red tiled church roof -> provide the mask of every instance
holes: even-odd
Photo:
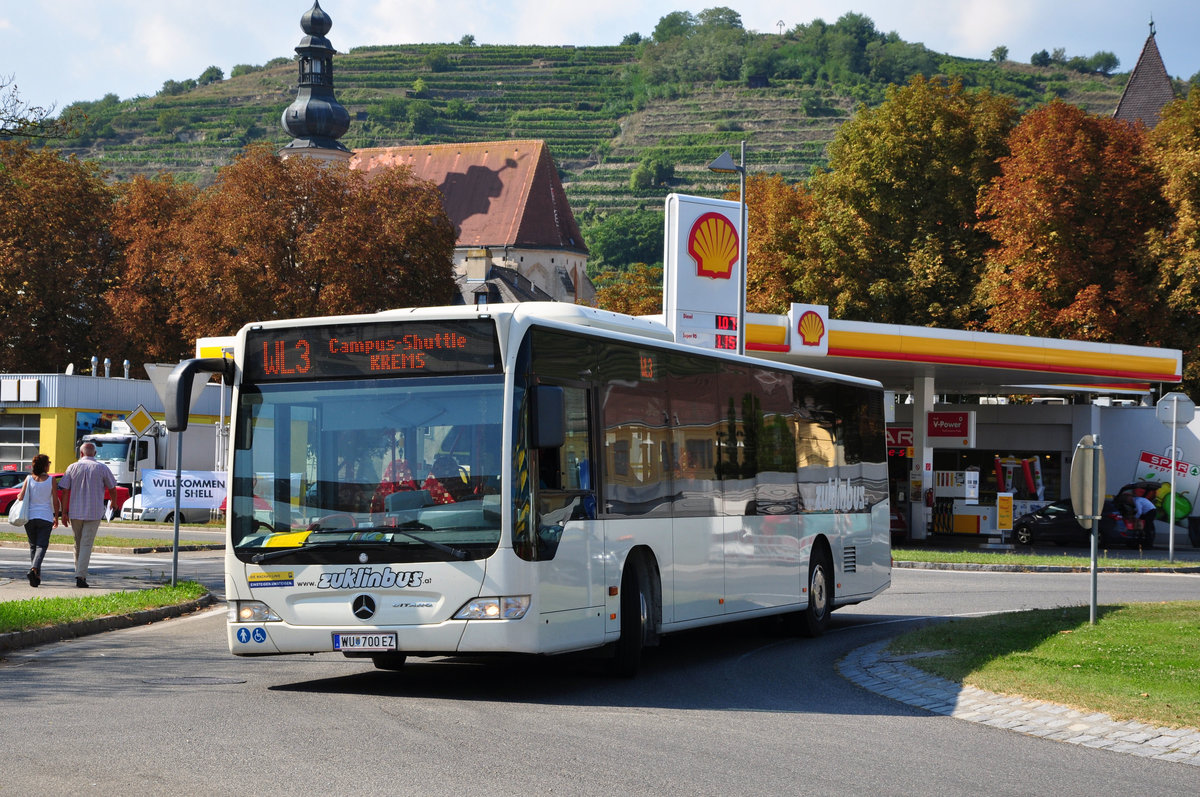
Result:
[[[553,160],[544,142],[529,140],[505,141],[359,149],[351,158],[350,167],[367,172],[396,165],[409,165],[418,177],[434,182],[442,192],[446,211],[458,231],[457,247],[491,247],[560,248],[586,254],[587,250],[567,200]]]
[[[1175,98],[1173,87],[1156,45],[1154,33],[1152,29],[1127,83],[1113,117],[1133,124],[1140,120],[1149,128],[1156,126],[1160,119],[1161,109]]]

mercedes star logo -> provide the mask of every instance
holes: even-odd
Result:
[[[353,613],[358,619],[363,620],[369,619],[375,614],[376,608],[376,602],[371,596],[363,594],[355,597],[352,603],[352,609]]]

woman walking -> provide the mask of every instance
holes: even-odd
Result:
[[[29,509],[29,519],[25,526],[30,548],[31,567],[27,574],[30,585],[37,588],[41,582],[40,573],[42,563],[48,547],[52,529],[58,526],[61,507],[58,492],[55,488],[55,481],[49,474],[50,458],[44,454],[37,454],[32,459],[32,475],[26,478],[17,500],[27,500]]]

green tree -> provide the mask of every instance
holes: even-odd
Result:
[[[1120,67],[1120,59],[1113,53],[1109,51],[1097,51],[1088,61],[1088,68],[1092,71],[1108,75]]]
[[[220,68],[214,65],[205,69],[197,79],[197,84],[201,86],[224,80],[224,73]]]
[[[182,127],[186,124],[186,120],[182,112],[177,108],[167,108],[160,112],[157,118],[157,124],[160,131],[165,134],[170,134]]]
[[[688,11],[673,11],[663,16],[656,25],[652,34],[653,42],[662,43],[675,39],[690,36],[697,24],[695,16]]]
[[[418,100],[408,103],[406,115],[414,135],[418,135],[431,132],[435,129],[438,115],[433,106],[425,100]]]
[[[0,349],[0,372],[59,372],[70,362],[83,362],[99,351],[109,314],[102,298],[115,277],[116,254],[109,228],[112,196],[103,172],[94,164],[47,149],[32,149],[27,143],[0,142],[0,255],[0,326],[6,330]]]
[[[991,60],[997,63],[1002,63],[1008,59],[1009,51],[1007,47],[1002,45],[995,48],[991,51]]]
[[[476,43],[476,37],[472,34],[466,34],[460,38],[459,45],[465,47],[473,47]]]
[[[176,81],[168,79],[163,84],[159,94],[171,96],[182,94],[195,88],[197,84],[195,80],[191,79],[187,79],[183,81]]]
[[[430,51],[423,59],[423,65],[432,72],[439,73],[449,71],[453,68],[453,63],[445,53],[441,51]]]
[[[1030,58],[1031,65],[1041,67],[1046,67],[1051,65],[1052,61],[1050,53],[1044,49],[1033,54]]]
[[[582,232],[591,256],[588,262],[589,276],[595,276],[601,271],[621,271],[636,263],[645,263],[661,265],[663,250],[663,218],[661,212],[644,210],[611,213],[584,226]]]
[[[1161,343],[1171,323],[1158,294],[1159,274],[1147,251],[1147,234],[1168,220],[1168,208],[1162,196],[1162,183],[1148,155],[1143,131],[1112,118],[1094,116],[1073,105],[1055,101],[1026,115],[1010,136],[1011,155],[1000,160],[1001,174],[980,196],[982,225],[999,244],[989,256],[979,295],[988,312],[986,326],[993,331],[1100,341]]]
[[[810,264],[799,277],[796,293],[807,300],[829,305],[837,317],[885,322],[960,327],[982,320],[982,311],[971,301],[986,251],[993,243],[989,235],[976,226],[976,194],[998,171],[996,159],[1007,152],[1006,137],[1018,118],[1013,100],[983,92],[965,92],[961,85],[916,78],[904,87],[889,87],[886,101],[876,109],[861,107],[855,118],[843,125],[830,147],[829,169],[810,180],[817,214],[810,240]]]
[[[642,190],[657,186],[666,185],[674,176],[674,164],[661,155],[651,152],[643,156],[639,166],[635,168],[631,176],[630,185],[633,190]]]
[[[721,28],[743,30],[743,25],[740,13],[731,8],[722,6],[706,9],[696,14],[696,23],[698,28]]]

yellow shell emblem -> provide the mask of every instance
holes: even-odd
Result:
[[[802,314],[797,324],[797,328],[803,345],[808,346],[819,346],[825,333],[825,326],[819,314],[811,309]]]
[[[697,264],[697,275],[717,279],[730,279],[734,265],[739,259],[739,240],[737,230],[724,215],[713,212],[702,214],[693,224],[688,237],[687,250]]]

